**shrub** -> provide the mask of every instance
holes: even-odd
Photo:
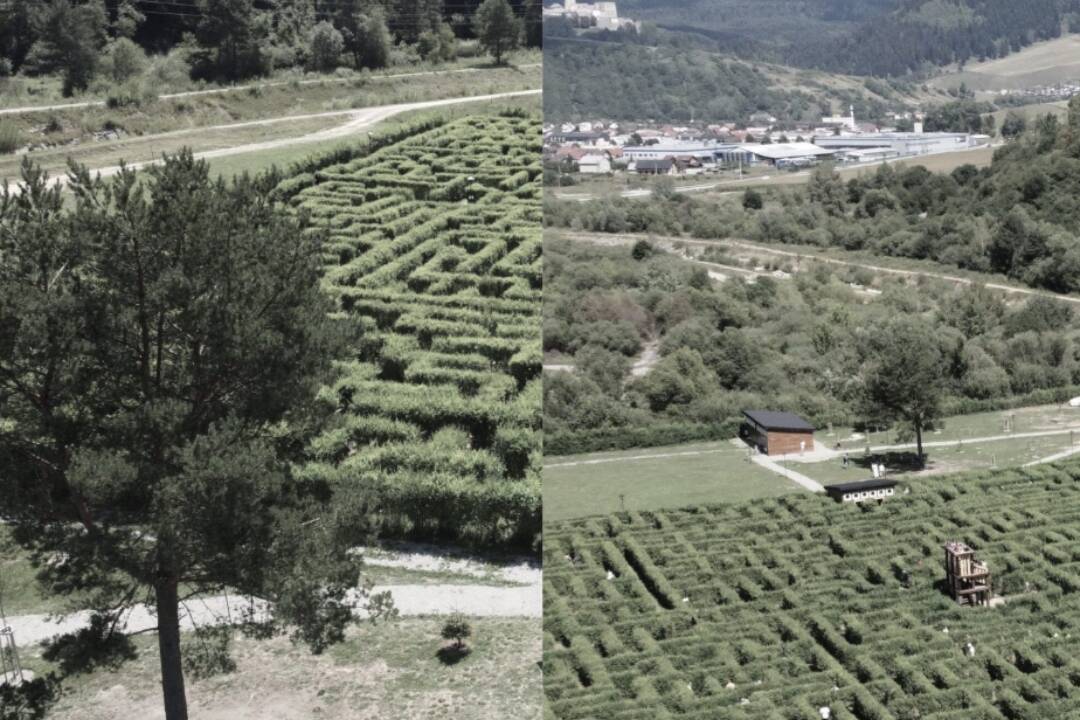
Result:
[[[462,613],[453,613],[445,622],[441,630],[441,637],[446,640],[453,640],[456,648],[462,648],[467,640],[472,637],[473,631],[471,625]]]
[[[146,55],[142,48],[128,38],[121,37],[115,40],[106,48],[103,59],[102,70],[114,83],[125,83],[143,73],[148,65]]]
[[[17,126],[11,122],[0,122],[0,154],[6,154],[15,152],[23,143],[22,136]]]
[[[330,72],[338,67],[340,58],[344,50],[344,40],[342,35],[330,22],[324,21],[316,25],[312,30],[309,43],[310,47],[309,60],[312,69],[321,72]]]

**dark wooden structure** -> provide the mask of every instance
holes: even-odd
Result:
[[[950,541],[944,545],[946,580],[950,594],[960,605],[989,606],[992,591],[990,570],[986,564],[976,559],[974,550],[962,542]]]
[[[853,502],[858,503],[874,501],[881,502],[895,494],[896,481],[885,479],[871,479],[867,480],[829,485],[824,488],[827,494],[838,502]]]
[[[741,436],[748,442],[758,447],[760,451],[770,456],[777,455],[798,454],[814,450],[814,427],[800,417],[788,412],[753,410],[746,410],[742,412],[746,419],[742,425]]]

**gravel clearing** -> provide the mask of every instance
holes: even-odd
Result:
[[[417,571],[440,572],[472,578],[491,578],[515,584],[511,587],[477,584],[473,579],[467,584],[395,584],[375,587],[373,592],[390,592],[401,616],[414,617],[447,615],[458,612],[474,617],[519,617],[538,618],[542,616],[542,572],[537,564],[523,558],[509,558],[495,561],[456,550],[424,545],[397,544],[392,551],[385,548],[357,548],[367,564]],[[187,632],[197,626],[242,621],[247,610],[259,618],[265,615],[269,604],[256,598],[253,602],[236,594],[188,600],[181,608],[181,628]],[[41,642],[54,636],[76,631],[89,623],[91,611],[81,611],[63,616],[43,614],[14,616],[7,619],[18,643],[24,646]],[[130,633],[151,629],[158,625],[151,605],[139,604],[129,610],[124,620],[124,631]]]

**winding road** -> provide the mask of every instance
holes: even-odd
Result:
[[[194,153],[196,159],[208,159],[277,149],[297,145],[322,142],[349,137],[365,130],[376,124],[401,113],[467,103],[488,101],[541,94],[540,89],[499,93],[378,106],[349,110],[342,110],[295,116],[290,116],[199,128],[199,132],[299,120],[339,116],[347,116],[348,120],[341,125],[298,136],[245,144]],[[135,170],[161,163],[160,159],[90,169],[93,176],[108,177],[119,173],[124,168]],[[51,185],[66,185],[70,178],[65,174],[52,177],[49,181]],[[173,131],[156,136],[145,136],[141,139],[170,136],[189,131]],[[13,192],[19,192],[22,184],[16,183],[11,187]]]

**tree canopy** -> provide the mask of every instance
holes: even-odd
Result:
[[[0,516],[13,523],[16,540],[42,561],[39,578],[53,593],[89,592],[93,608],[107,620],[95,626],[108,635],[131,604],[147,598],[156,607],[166,718],[187,718],[179,632],[179,605],[185,594],[233,591],[270,601],[271,615],[258,626],[265,632],[287,632],[317,651],[340,639],[357,603],[366,604],[358,573],[325,502],[329,489],[299,478],[293,469],[328,410],[316,400],[317,388],[327,380],[343,339],[319,286],[319,233],[303,230],[302,221],[270,199],[271,180],[211,181],[207,165],[185,152],[148,171],[142,183],[128,170],[108,181],[93,180],[83,168],[72,170],[73,207],[67,208],[58,187],[49,188],[43,173],[26,163],[22,193],[6,190],[0,200],[0,458],[6,469],[0,477]],[[385,597],[371,599],[375,618],[385,610]],[[44,561],[60,554],[63,564]]]

